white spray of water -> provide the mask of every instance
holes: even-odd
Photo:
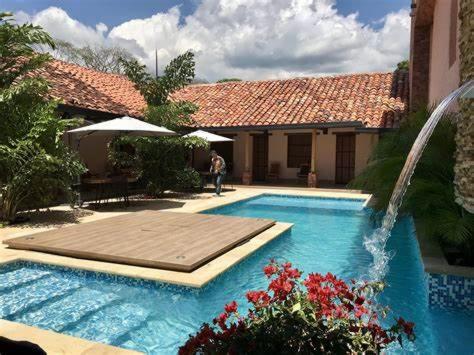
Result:
[[[383,280],[388,271],[388,263],[391,256],[386,250],[386,244],[397,217],[398,211],[417,164],[435,128],[451,104],[459,97],[474,88],[474,80],[470,80],[445,98],[435,109],[421,130],[412,147],[393,191],[391,197],[386,213],[383,219],[381,227],[376,229],[370,236],[365,238],[364,245],[373,257],[373,262],[369,270],[369,279],[372,281],[379,281]]]

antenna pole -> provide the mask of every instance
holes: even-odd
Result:
[[[155,48],[155,75],[157,79],[158,77],[158,63],[157,48]]]

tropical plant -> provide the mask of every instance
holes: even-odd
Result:
[[[169,137],[154,138],[146,137],[120,137],[112,141],[110,151],[110,159],[116,167],[131,169],[137,177],[146,183],[146,189],[148,194],[152,196],[159,196],[168,190],[184,190],[196,188],[200,185],[199,174],[193,169],[187,167],[188,153],[195,147],[204,147],[208,145],[197,138]],[[119,147],[124,145],[130,145],[134,147],[133,152],[125,151]]]
[[[34,48],[38,46],[54,46],[51,37],[39,27],[28,24],[19,25],[13,22],[9,13],[0,13],[0,51],[2,60],[0,62],[0,220],[13,221],[19,208],[33,204],[37,206],[51,202],[59,191],[68,192],[70,184],[76,175],[83,171],[83,166],[67,148],[62,140],[62,133],[79,122],[71,120],[60,120],[56,113],[57,101],[47,99],[48,87],[47,82],[35,75],[35,70],[41,68],[51,57],[47,54],[38,54]]]
[[[455,202],[454,185],[454,154],[456,147],[454,138],[456,133],[455,118],[451,115],[447,115],[440,122],[434,132],[417,166],[408,188],[400,211],[415,216],[420,232],[439,239],[443,245],[457,247],[464,255],[465,262],[472,264],[474,260],[474,216]],[[383,135],[374,151],[367,167],[349,186],[356,188],[360,188],[373,192],[377,199],[374,207],[378,210],[382,210],[386,208],[397,179],[405,162],[407,156],[415,140],[430,114],[430,110],[424,108],[410,115],[402,124],[399,130]]]
[[[136,59],[128,60],[123,59],[121,60],[125,73],[141,92],[149,106],[156,106],[165,105],[170,103],[170,96],[174,91],[178,90],[191,83],[195,76],[194,71],[195,68],[194,55],[190,50],[173,59],[166,67],[164,71],[164,75],[156,78],[151,76],[146,70],[145,66],[140,64]]]
[[[168,137],[119,137],[114,144],[116,148],[111,150],[111,159],[120,166],[120,160],[132,166],[138,176],[145,182],[149,195],[161,195],[164,191],[172,189],[183,189],[197,187],[199,183],[196,172],[187,167],[187,157],[192,149],[199,147],[207,147],[208,143],[198,138]],[[191,116],[198,108],[190,102],[174,101],[169,98],[173,92],[192,82],[194,75],[194,56],[192,52],[187,52],[171,61],[164,71],[164,75],[155,79],[146,71],[146,67],[134,59],[130,60],[121,60],[125,73],[140,91],[146,100],[148,105],[145,111],[145,119],[150,123],[177,131],[194,123]],[[129,144],[135,147],[135,152],[131,156],[117,148],[124,144]]]
[[[302,273],[289,263],[279,264],[273,261],[263,269],[269,280],[268,292],[264,290],[248,292],[246,296],[252,308],[245,315],[238,312],[238,304],[234,301],[224,306],[224,312],[215,318],[212,326],[206,323],[179,350],[180,355],[197,354],[306,354],[378,354],[390,344],[398,340],[402,345],[404,336],[411,341],[415,339],[414,324],[399,318],[393,326],[385,329],[380,323],[380,318],[386,316],[388,309],[376,304],[373,297],[383,289],[383,283],[357,283],[353,280],[351,286],[329,273],[325,275],[314,273],[308,275],[306,279],[301,280]]]

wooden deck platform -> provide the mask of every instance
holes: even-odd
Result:
[[[189,272],[197,268],[274,225],[276,221],[264,219],[172,212],[142,211],[76,225],[7,240],[3,242],[11,248],[44,252],[79,258]]]

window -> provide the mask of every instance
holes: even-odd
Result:
[[[289,134],[287,138],[288,138],[288,143],[287,168],[299,168],[303,164],[310,164],[311,158],[312,137],[311,133],[306,134]]]
[[[450,16],[450,27],[449,50],[449,66],[451,67],[456,60],[456,55],[458,43],[457,42],[457,36],[458,28],[457,27],[458,8],[457,0],[453,0],[451,3]]]

